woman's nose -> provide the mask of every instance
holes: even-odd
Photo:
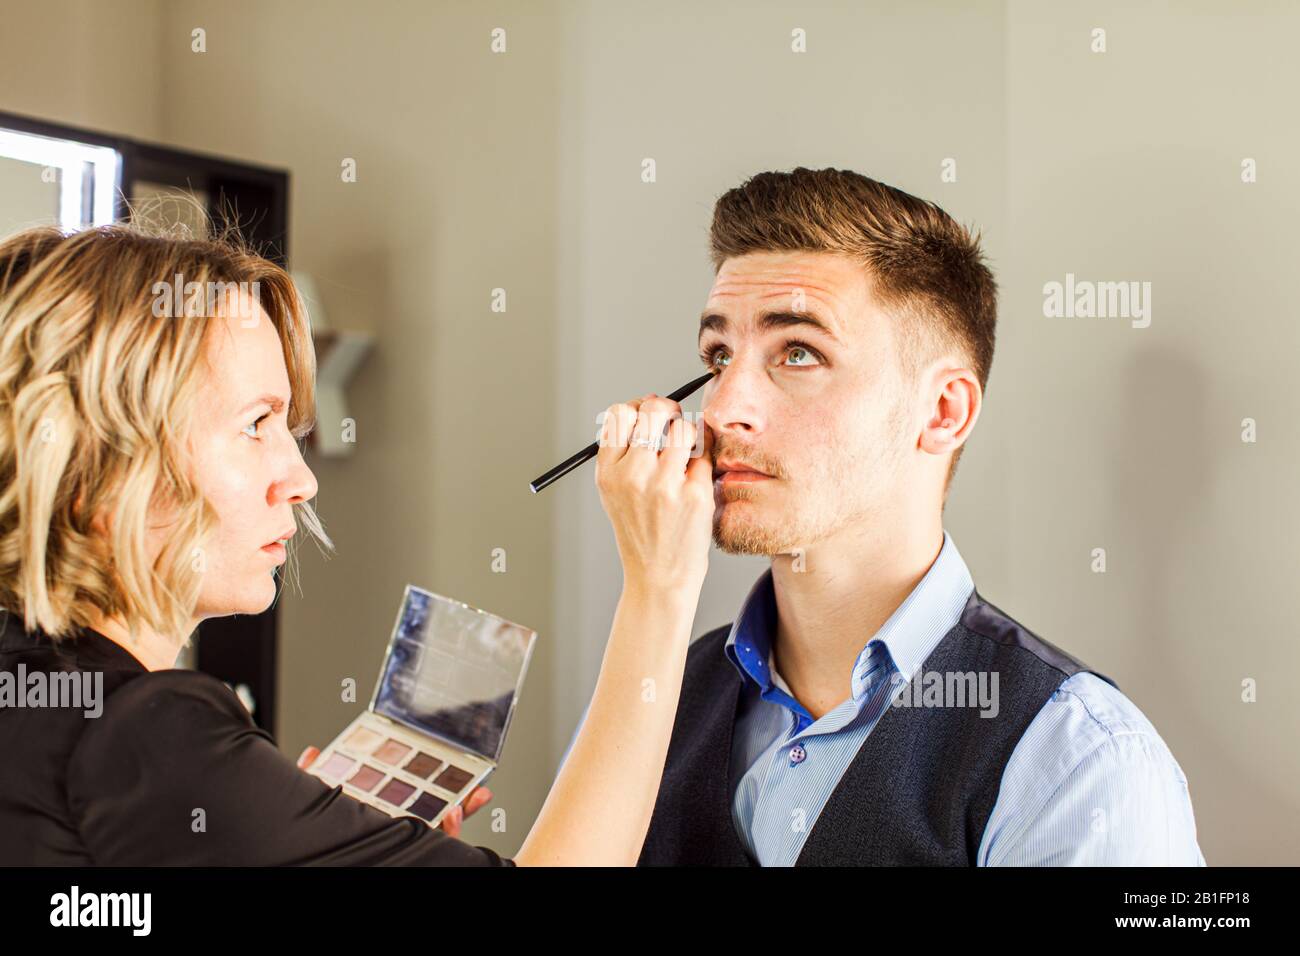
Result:
[[[318,489],[317,480],[303,458],[295,442],[287,472],[284,477],[273,485],[272,498],[277,499],[271,503],[286,502],[292,504],[309,501],[316,496]]]

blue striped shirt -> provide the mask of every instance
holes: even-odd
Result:
[[[978,852],[977,865],[1206,865],[1199,848],[1186,778],[1167,746],[1140,710],[1118,689],[1091,674],[1082,672],[1066,679],[1033,720],[1010,757]],[[851,696],[817,720],[796,700],[772,665],[771,639],[775,631],[775,599],[770,568],[754,585],[732,627],[725,651],[744,679],[732,749],[733,823],[752,857],[763,865],[793,865],[829,796],[888,705],[897,682],[910,679],[959,618],[974,587],[972,577],[946,530],[940,554],[925,576],[862,650],[851,673]],[[790,758],[794,746],[802,748],[797,761]]]

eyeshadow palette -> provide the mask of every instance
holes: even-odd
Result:
[[[318,757],[308,772],[361,801],[394,816],[411,815],[434,827],[497,766],[536,638],[536,632],[463,603],[407,585],[371,704]]]

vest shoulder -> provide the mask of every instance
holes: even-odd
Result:
[[[725,647],[733,625],[728,623],[707,631],[691,642],[687,652],[686,671],[688,675],[716,669],[733,669],[727,657]]]
[[[1119,687],[1111,678],[1094,669],[1077,657],[1030,630],[1006,612],[983,597],[976,588],[971,594],[960,618],[959,626],[985,639],[1004,647],[1027,652],[1045,665],[1061,672],[1067,677],[1082,672],[1092,673],[1114,687]]]
[[[693,640],[688,650],[689,653],[698,653],[704,646],[712,646],[720,649],[725,645],[733,624],[728,623],[709,630]]]

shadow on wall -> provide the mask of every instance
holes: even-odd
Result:
[[[1204,830],[1204,821],[1233,819],[1248,805],[1256,820],[1294,820],[1297,808],[1278,778],[1243,758],[1246,751],[1234,740],[1254,714],[1226,718],[1225,710],[1240,702],[1240,675],[1223,671],[1224,657],[1188,659],[1188,648],[1216,646],[1216,639],[1189,640],[1188,627],[1222,629],[1235,603],[1247,598],[1234,583],[1244,570],[1221,565],[1223,557],[1241,553],[1238,546],[1224,547],[1225,524],[1235,517],[1212,507],[1224,464],[1217,433],[1240,423],[1221,421],[1211,406],[1212,375],[1195,358],[1167,347],[1145,347],[1134,354],[1123,371],[1123,418],[1112,425],[1118,459],[1111,471],[1111,506],[1114,514],[1127,516],[1127,539],[1108,554],[1108,560],[1131,565],[1136,618],[1121,625],[1134,645],[1132,685],[1124,689],[1151,719],[1187,775],[1202,851],[1211,865],[1282,863],[1290,850],[1245,828],[1211,835]],[[1222,641],[1241,640],[1245,635],[1224,632]]]

